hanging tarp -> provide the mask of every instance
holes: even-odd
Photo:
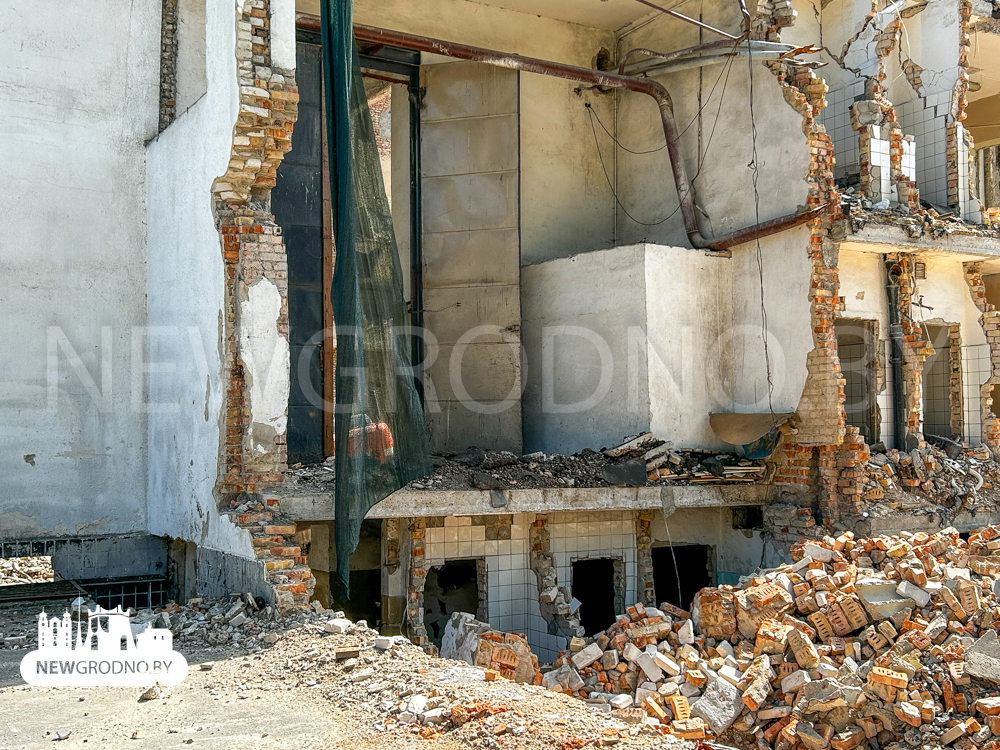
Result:
[[[323,59],[336,256],[331,294],[337,341],[335,437],[335,538],[342,599],[349,596],[349,559],[357,545],[362,520],[371,507],[408,482],[431,471],[428,436],[409,353],[410,334],[406,315],[401,271],[390,212],[352,27],[353,0],[321,0]]]

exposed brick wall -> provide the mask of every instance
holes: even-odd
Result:
[[[410,566],[407,601],[406,626],[406,634],[413,644],[426,648],[430,645],[424,621],[424,590],[427,576],[425,551],[426,521],[422,518],[412,518],[409,525],[410,539]]]
[[[1000,384],[1000,313],[986,299],[986,291],[982,276],[981,263],[970,262],[964,264],[965,275],[974,304],[981,313],[979,321],[986,337],[991,359],[991,375],[981,387],[980,394],[980,404],[982,431],[981,438],[995,453],[1000,451],[1000,422],[993,410],[993,395],[994,387]]]
[[[240,109],[234,127],[230,160],[226,172],[212,183],[213,206],[221,242],[225,272],[224,317],[224,429],[220,448],[217,490],[229,519],[250,533],[256,557],[271,587],[272,600],[281,609],[307,605],[316,584],[305,557],[295,541],[296,524],[281,517],[277,500],[262,501],[258,492],[271,484],[280,482],[287,467],[284,432],[275,436],[272,448],[261,454],[251,449],[251,407],[239,336],[242,300],[247,298],[246,290],[262,279],[268,279],[278,290],[282,301],[276,323],[278,335],[288,336],[287,259],[280,231],[270,211],[270,190],[274,187],[277,167],[291,147],[291,133],[297,114],[298,95],[293,71],[273,68],[270,57],[270,17],[268,0],[249,0],[236,15],[236,51]]]
[[[271,483],[280,482],[287,465],[285,434],[276,435],[272,448],[260,456],[250,448],[250,404],[239,338],[240,305],[246,289],[264,277],[277,286],[282,300],[277,325],[279,334],[288,336],[287,285],[287,261],[280,230],[270,212],[270,190],[275,184],[276,170],[284,154],[291,149],[291,131],[297,115],[298,95],[293,72],[273,68],[270,61],[268,0],[249,0],[243,13],[237,13],[237,70],[241,103],[234,130],[231,157],[227,171],[213,185],[216,219],[221,236],[226,275],[225,306],[225,430],[220,458],[219,490],[223,497],[245,492],[252,493]]]
[[[162,131],[172,123],[176,113],[176,73],[178,46],[177,39],[178,0],[162,0],[161,17],[159,117],[159,130]]]
[[[637,555],[636,563],[637,567],[637,584],[638,594],[642,602],[649,606],[656,606],[656,594],[654,584],[652,557],[652,544],[651,525],[654,514],[652,510],[640,510],[635,513],[635,524]]]

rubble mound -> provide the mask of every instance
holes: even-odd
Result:
[[[405,489],[443,491],[531,489],[567,487],[590,487],[689,484],[751,483],[765,481],[767,471],[764,462],[749,460],[728,452],[693,449],[675,450],[670,442],[657,439],[650,433],[627,437],[621,445],[598,452],[588,448],[571,456],[538,452],[519,456],[507,451],[494,451],[471,447],[460,453],[441,453],[433,456],[434,472],[409,483]],[[336,476],[333,457],[319,464],[290,466],[283,486],[313,492],[334,492]]]
[[[57,580],[51,563],[51,557],[45,556],[29,557],[0,558],[0,586],[28,584],[51,582]]]
[[[999,750],[1000,736],[1000,525],[973,531],[966,540],[955,530],[857,539],[850,533],[794,544],[791,563],[747,577],[740,585],[704,589],[696,595],[690,614],[666,604],[657,609],[637,604],[594,640],[575,639],[541,679],[548,688],[610,705],[614,716],[632,715],[660,731],[691,739],[715,738],[740,747],[817,750],[850,750],[863,745],[896,749],[952,747],[962,750]]]

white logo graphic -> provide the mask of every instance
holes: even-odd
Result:
[[[168,630],[148,626],[134,637],[128,615],[119,607],[114,610],[89,610],[85,633],[81,622],[77,622],[74,635],[73,622],[68,611],[61,618],[40,613],[38,620],[38,649],[30,652],[21,660],[21,676],[28,684],[40,686],[145,686],[154,684],[177,685],[187,676],[188,665],[184,657],[172,649],[172,633]]]

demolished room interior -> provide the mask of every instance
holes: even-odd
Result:
[[[543,661],[635,601],[686,606],[702,586],[724,584],[787,559],[791,543],[825,533],[934,528],[943,512],[964,531],[996,512],[992,488],[1000,424],[992,394],[1000,361],[1000,204],[989,100],[1000,92],[984,64],[1000,36],[988,13],[969,0],[868,2],[687,3],[436,0],[356,1],[355,34],[394,234],[408,320],[406,344],[430,437],[433,471],[392,494],[367,513],[351,560],[349,614],[426,646],[439,645],[442,623],[453,611],[469,611],[499,630],[520,632]],[[340,601],[333,513],[337,350],[331,299],[336,250],[320,3],[252,0],[233,13],[182,1],[186,31],[156,47],[178,73],[161,77],[158,132],[148,141],[147,324],[165,330],[209,330],[204,367],[177,342],[151,344],[159,360],[177,365],[148,372],[149,398],[178,408],[148,414],[145,520],[87,537],[110,562],[112,545],[135,547],[136,576],[161,576],[174,597],[248,590],[283,607]],[[37,530],[3,539],[2,554],[53,554],[66,540]],[[205,163],[186,170],[177,165],[206,132]],[[366,435],[380,426],[361,417],[350,428]]]

